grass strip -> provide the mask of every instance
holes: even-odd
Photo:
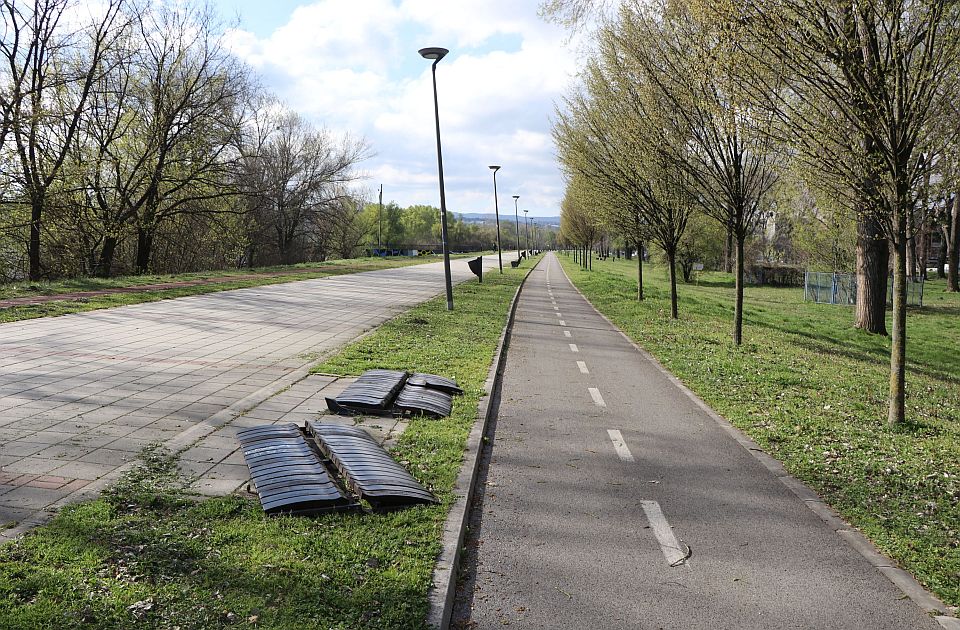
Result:
[[[373,367],[424,371],[455,377],[467,393],[456,399],[451,417],[441,420],[413,418],[393,454],[441,499],[441,505],[414,508],[387,514],[334,514],[317,517],[265,517],[256,501],[233,496],[199,502],[181,489],[174,460],[157,448],[144,453],[143,465],[98,500],[65,508],[50,523],[0,548],[0,628],[94,627],[99,628],[210,628],[230,626],[268,628],[419,628],[425,625],[427,594],[447,512],[455,499],[452,489],[510,301],[527,269],[486,274],[482,285],[472,280],[454,288],[455,311],[447,312],[442,295],[404,313],[315,369],[354,375]]]
[[[737,349],[731,342],[733,282],[729,274],[703,273],[697,285],[680,285],[680,321],[669,319],[669,287],[663,266],[646,267],[644,274],[646,301],[636,301],[635,261],[595,261],[593,272],[581,270],[570,258],[559,256],[568,275],[595,306],[724,417],[751,436],[792,474],[811,486],[846,519],[947,604],[960,607],[960,352],[960,295],[946,293],[943,280],[926,283],[924,308],[911,309],[908,317],[907,384],[908,423],[897,428],[886,425],[890,339],[854,329],[852,308],[803,302],[803,289],[758,287],[746,288],[743,345]]]
[[[371,257],[282,266],[164,275],[127,276],[111,278],[79,278],[50,282],[23,282],[0,284],[0,300],[46,296],[63,296],[63,300],[54,300],[36,304],[16,305],[0,309],[0,323],[47,317],[208,293],[275,284],[441,261],[441,256],[432,255],[416,257]],[[159,289],[147,286],[141,291],[72,297],[71,294],[116,289],[128,290],[143,286],[169,283],[200,283]],[[451,256],[455,258],[477,256],[471,254]]]

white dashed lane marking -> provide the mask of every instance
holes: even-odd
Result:
[[[583,361],[576,361],[577,365],[581,373],[585,374],[589,374],[589,371],[585,362]]]
[[[564,335],[569,338],[570,336],[571,338],[571,331],[567,330],[564,330]]]
[[[606,407],[606,404],[598,388],[590,387],[588,390],[595,404],[600,407]]]
[[[566,326],[566,325],[565,321],[561,319],[558,323],[562,326]]]
[[[655,501],[645,500],[641,504],[646,515],[650,526],[656,537],[666,560],[672,568],[687,563],[688,553],[684,546],[678,541],[665,517],[659,504]]]
[[[626,444],[620,431],[615,429],[608,429],[608,435],[612,443],[617,454],[622,461],[629,462],[633,462],[635,461],[629,449]]]
[[[575,353],[577,353],[580,351],[579,350],[576,344],[571,343],[570,345],[569,343],[570,350]]]

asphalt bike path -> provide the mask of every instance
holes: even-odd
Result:
[[[481,461],[480,486],[473,508],[465,562],[466,579],[459,594],[452,627],[585,628],[805,628],[936,629],[940,627],[826,524],[594,310],[572,286],[552,253],[532,272],[521,293],[506,361],[498,416],[489,436],[492,445]]]

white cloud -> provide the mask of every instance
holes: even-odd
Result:
[[[437,204],[435,139],[430,63],[417,55],[416,49],[434,44],[451,48],[451,54],[436,66],[448,204],[452,210],[491,212],[492,185],[487,164],[500,163],[504,169],[497,175],[504,199],[512,206],[509,194],[520,193],[522,202],[538,214],[557,214],[562,184],[554,158],[548,118],[576,68],[574,51],[564,46],[565,33],[537,18],[535,3],[503,0],[463,0],[441,3],[418,0],[324,0],[295,9],[287,23],[263,39],[241,30],[229,33],[230,48],[263,74],[266,84],[293,108],[320,124],[366,137],[378,155],[364,165],[373,185],[385,183],[385,198],[406,205],[417,203]]]

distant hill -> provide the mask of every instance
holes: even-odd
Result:
[[[496,218],[493,213],[455,213],[457,217],[467,223],[495,223]],[[540,225],[559,227],[560,223],[560,216],[537,217],[529,216],[530,221],[534,220]],[[509,219],[512,224],[514,213],[501,212],[501,220],[505,220]],[[524,215],[520,215],[521,224],[524,220]]]

